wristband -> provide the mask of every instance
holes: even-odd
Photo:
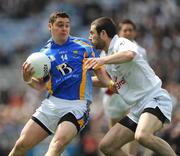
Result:
[[[102,65],[99,66],[95,68],[94,69],[94,70],[98,70],[104,66]]]
[[[112,90],[112,89],[114,85],[114,83],[111,79],[108,86],[108,89]]]
[[[28,85],[32,83],[32,78],[28,81],[26,81],[26,85],[27,83]]]

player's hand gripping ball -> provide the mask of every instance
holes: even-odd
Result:
[[[49,72],[51,68],[51,62],[47,55],[43,54],[45,53],[39,52],[35,52],[37,53],[32,53],[27,59],[26,61],[31,64],[31,68],[32,66],[34,71],[35,71],[33,75],[33,77],[38,78],[42,78],[48,75]]]

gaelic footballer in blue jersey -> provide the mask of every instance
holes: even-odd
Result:
[[[65,148],[83,127],[87,124],[89,111],[89,104],[92,100],[92,84],[90,72],[84,65],[87,58],[97,57],[97,53],[89,42],[84,39],[70,36],[70,18],[66,13],[60,12],[55,12],[50,15],[48,27],[51,34],[51,38],[41,52],[46,54],[51,60],[51,69],[48,76],[49,77],[37,79],[32,78],[33,72],[34,72],[32,66],[26,62],[24,63],[22,68],[24,81],[32,87],[38,90],[48,90],[49,96],[42,101],[42,105],[38,108],[31,118],[24,127],[20,136],[9,155],[10,156],[24,156],[27,152],[30,149],[46,138],[50,134],[54,133],[54,136],[49,146],[49,148],[45,156],[59,156],[63,152]],[[112,88],[113,82],[106,73],[104,67],[101,67],[93,71],[101,81],[101,85]]]
[[[84,67],[84,63],[87,58],[96,57],[94,56],[99,57],[99,55],[93,47],[85,40],[80,38],[69,36],[67,41],[62,45],[58,45],[51,39],[46,46],[42,50],[42,52],[44,52],[48,55],[51,60],[51,64],[52,68],[48,76],[48,84],[47,86],[49,94],[59,98],[70,100],[85,100],[92,101],[92,86],[90,70],[88,70]]]

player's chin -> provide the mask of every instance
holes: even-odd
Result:
[[[61,34],[60,37],[60,39],[66,41],[67,40],[69,35],[67,34]]]
[[[98,50],[101,50],[102,48],[102,47],[95,43],[92,43],[94,47]]]

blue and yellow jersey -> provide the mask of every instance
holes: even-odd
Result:
[[[47,89],[49,93],[50,94],[54,96],[62,99],[73,100],[85,100],[92,101],[92,83],[90,70],[85,69],[84,67],[84,63],[86,59],[86,58],[95,57],[99,57],[98,53],[86,39],[69,36],[67,42],[62,45],[59,45],[55,43],[52,39],[47,42],[47,44],[41,51],[45,53],[50,58],[51,62],[51,68],[50,72],[48,76]]]

